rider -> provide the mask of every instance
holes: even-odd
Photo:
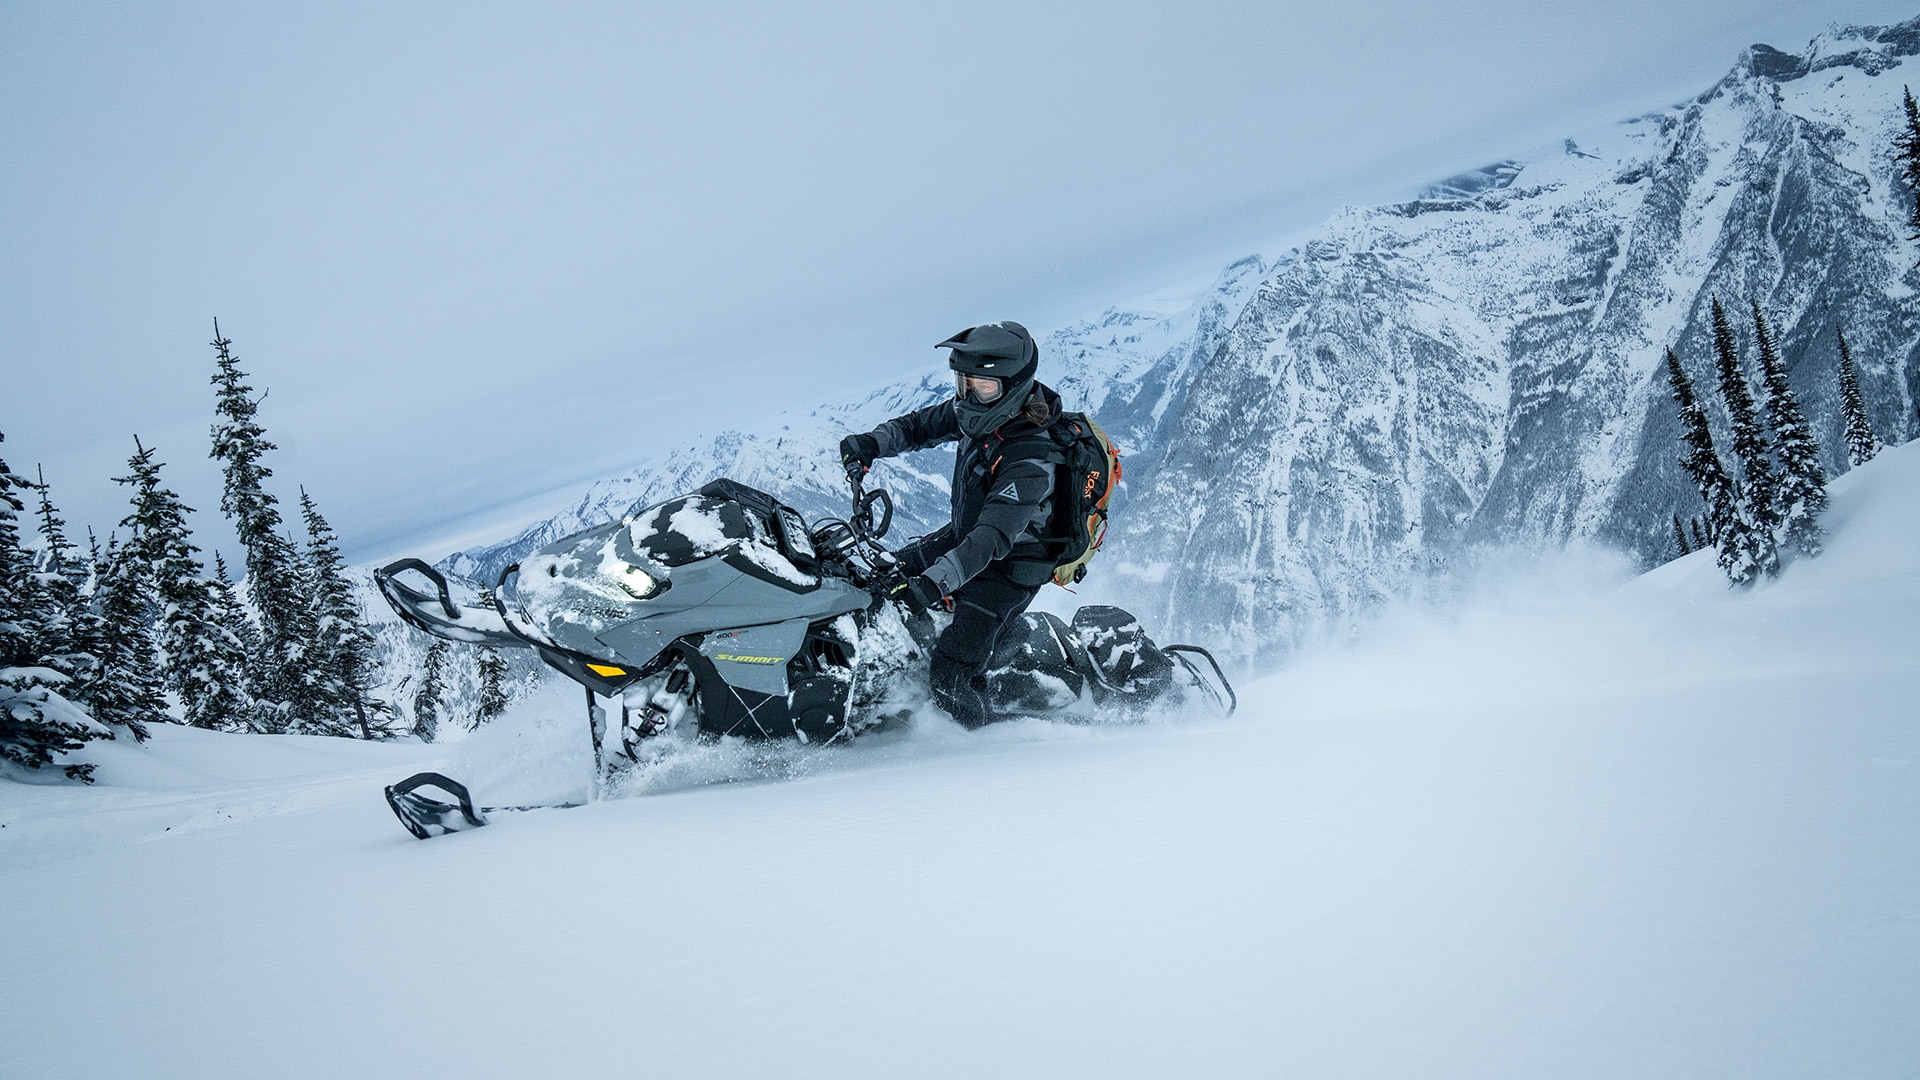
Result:
[[[1062,412],[1060,395],[1036,380],[1038,349],[1028,330],[1016,322],[996,322],[961,331],[935,347],[947,349],[956,384],[956,396],[843,439],[839,448],[849,477],[862,477],[874,460],[958,440],[949,523],[898,551],[901,578],[888,585],[890,595],[922,611],[951,596],[954,618],[935,643],[929,681],[937,702],[965,727],[978,727],[993,719],[985,691],[985,670],[999,636],[1028,606],[1055,569],[1046,540],[1051,514],[1055,467],[1064,458],[1042,434]]]

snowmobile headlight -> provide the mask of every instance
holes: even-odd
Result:
[[[641,568],[629,564],[621,566],[614,575],[614,579],[622,589],[636,599],[642,600],[649,599],[659,594],[663,588],[663,583],[657,580]]]

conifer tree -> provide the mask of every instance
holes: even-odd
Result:
[[[243,690],[246,657],[238,639],[216,620],[214,584],[205,578],[198,548],[191,540],[185,517],[192,510],[159,481],[160,464],[136,436],[136,453],[129,459],[130,475],[116,480],[134,487],[134,512],[120,523],[130,530],[129,552],[146,566],[157,606],[156,633],[166,686],[178,699],[188,725],[215,730],[243,730],[250,707]]]
[[[1706,415],[1700,406],[1689,379],[1673,350],[1667,349],[1666,362],[1671,394],[1680,410],[1684,451],[1680,462],[1694,482],[1708,508],[1708,531],[1714,538],[1718,550],[1716,562],[1735,585],[1753,581],[1760,571],[1750,537],[1751,524],[1744,520],[1742,504],[1737,489],[1714,448]]]
[[[159,664],[146,616],[150,586],[144,562],[131,547],[121,547],[110,536],[103,566],[98,569],[94,600],[101,622],[98,675],[91,687],[87,702],[96,721],[129,729],[138,742],[149,738],[147,724],[164,720],[165,699]]]
[[[41,560],[43,572],[59,573],[77,588],[86,578],[86,565],[75,557],[75,553],[64,532],[66,524],[50,500],[50,489],[41,466],[37,472],[38,483],[34,485],[40,496],[38,514],[41,522],[40,529],[44,544]]]
[[[1693,550],[1699,550],[1713,544],[1713,539],[1703,526],[1700,516],[1695,516],[1688,521]]]
[[[1779,467],[1779,484],[1776,495],[1777,509],[1784,526],[1784,542],[1788,549],[1808,557],[1818,556],[1822,549],[1822,529],[1818,518],[1827,509],[1826,477],[1820,461],[1819,445],[1787,379],[1784,363],[1769,325],[1756,299],[1751,305],[1766,401],[1766,414]]]
[[[1677,512],[1672,515],[1672,522],[1673,534],[1679,556],[1683,557],[1691,553],[1693,549],[1689,542],[1688,538],[1680,517]]]
[[[1742,560],[1751,560],[1757,574],[1772,577],[1780,571],[1775,531],[1781,522],[1778,512],[1779,479],[1768,453],[1768,442],[1740,360],[1733,329],[1717,296],[1712,302],[1714,344],[1721,397],[1729,416],[1732,452],[1738,471],[1737,493],[1744,526],[1732,540],[1748,551]],[[1729,539],[1723,531],[1721,543],[1723,551]]]
[[[214,607],[216,620],[241,642],[243,650],[250,657],[260,649],[259,631],[243,601],[241,591],[233,580],[225,564],[223,555],[216,550],[214,586],[211,596]]]
[[[1882,446],[1868,419],[1859,384],[1858,376],[1844,332],[1836,327],[1840,354],[1839,377],[1844,421],[1844,437],[1850,466],[1858,466],[1875,457]]]
[[[479,699],[473,726],[476,727],[500,715],[508,703],[505,688],[506,662],[492,646],[483,646],[479,651]]]
[[[203,578],[196,583],[201,592],[205,621],[183,640],[177,663],[180,680],[196,687],[193,696],[184,698],[184,719],[189,726],[220,731],[253,731],[259,708],[246,693],[247,652],[244,641],[233,622],[250,631],[251,627],[229,584]]]
[[[385,733],[393,710],[384,702],[370,699],[366,691],[372,679],[375,642],[347,576],[345,564],[338,551],[336,537],[307,492],[301,488],[301,507],[308,534],[307,572],[316,615],[316,632],[313,652],[316,670],[325,676],[323,698],[339,720],[352,719],[362,739]]]
[[[283,534],[277,499],[263,485],[272,472],[262,461],[266,452],[275,448],[255,419],[258,403],[216,321],[215,325],[217,421],[212,430],[213,457],[223,463],[222,511],[234,522],[246,555],[247,585],[259,623],[259,648],[251,653],[250,680],[252,695],[261,705],[256,722],[271,732],[284,731],[327,713],[309,653],[316,631],[297,550]]]
[[[33,486],[6,466],[4,459],[0,459],[0,665],[12,665],[23,661],[37,660],[36,648],[39,642],[28,639],[28,627],[31,610],[29,605],[33,567],[32,560],[21,540],[17,518],[26,506],[15,492],[25,490]],[[4,442],[4,433],[0,433],[0,442]]]
[[[99,615],[91,605],[86,587],[91,579],[91,565],[78,560],[64,533],[65,523],[52,503],[43,470],[38,470],[35,488],[39,495],[38,515],[43,546],[37,556],[30,594],[35,604],[40,648],[40,663],[67,676],[70,681],[62,693],[82,709],[91,709],[94,684],[98,674],[102,629]]]
[[[214,556],[215,576],[208,586],[211,623],[219,628],[223,638],[236,644],[243,671],[250,669],[261,650],[259,631],[242,601],[239,590],[231,578],[221,554],[217,550]],[[241,706],[233,716],[240,730],[261,733],[270,731],[273,720],[268,714],[272,707],[255,701],[246,691],[247,682],[228,684]]]
[[[1903,87],[1904,124],[1900,135],[1896,136],[1896,162],[1911,194],[1913,205],[1909,215],[1910,239],[1920,239],[1920,108],[1909,88]]]
[[[40,586],[31,555],[22,543],[17,522],[26,505],[16,493],[34,487],[0,461],[0,758],[34,770],[54,763],[55,756],[79,749],[87,741],[112,735],[63,694],[72,685],[68,675],[43,665]],[[69,778],[92,782],[93,764],[65,765],[64,772]]]
[[[443,671],[448,642],[444,639],[436,637],[429,646],[425,656],[422,680],[413,698],[414,714],[414,733],[428,743],[436,738],[442,696],[444,692]]]

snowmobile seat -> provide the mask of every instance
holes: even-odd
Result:
[[[1026,612],[1008,626],[988,666],[988,695],[996,712],[1046,715],[1076,702],[1087,687],[1088,664],[1068,625],[1057,616],[1043,612]]]
[[[1168,689],[1174,678],[1174,661],[1152,642],[1135,616],[1121,608],[1107,605],[1088,605],[1078,609],[1073,616],[1071,635],[1085,649],[1096,680],[1103,688],[1129,701],[1146,702],[1158,697]]]

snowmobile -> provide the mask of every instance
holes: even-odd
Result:
[[[879,541],[889,532],[894,511],[888,493],[853,480],[850,517],[807,524],[799,512],[764,491],[720,478],[698,490],[554,542],[503,569],[481,603],[457,603],[445,575],[419,559],[402,559],[374,571],[378,588],[403,620],[425,633],[464,643],[533,650],[541,660],[585,688],[598,782],[605,771],[639,760],[651,744],[679,738],[783,739],[818,745],[846,740],[901,719],[896,689],[922,672],[941,614],[916,613],[883,598],[881,586],[898,572],[895,558]],[[1233,689],[1210,653],[1195,645],[1155,646],[1132,615],[1110,606],[1084,606],[1069,621],[1041,611],[1025,613],[1000,642],[989,666],[988,691],[999,715],[1057,715],[1081,703],[1108,717],[1196,699],[1229,715],[1238,704]],[[475,808],[465,787],[439,774],[424,773],[387,788],[388,802],[409,831],[422,838],[485,823],[487,808]],[[618,731],[610,733],[601,697],[620,701]],[[420,794],[421,787],[437,787],[457,800],[451,804]]]

